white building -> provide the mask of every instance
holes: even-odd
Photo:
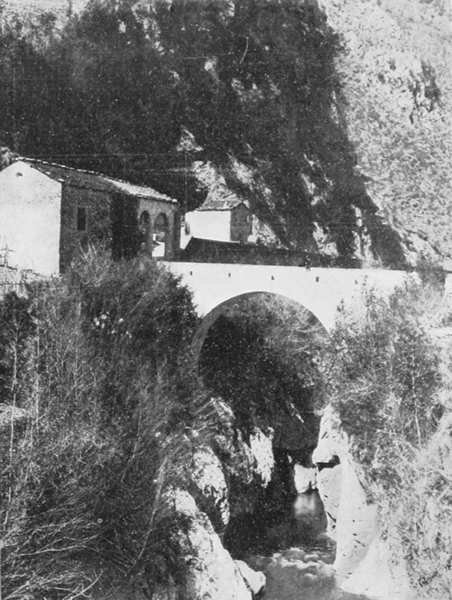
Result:
[[[210,190],[204,203],[196,210],[186,213],[181,235],[181,245],[184,249],[192,237],[209,240],[225,242],[237,242],[244,243],[249,242],[253,232],[253,223],[255,219],[250,210],[248,201],[235,194],[222,185],[216,185]]]

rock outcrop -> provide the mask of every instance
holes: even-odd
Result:
[[[294,483],[297,494],[302,494],[316,488],[317,471],[315,468],[305,467],[295,462],[294,467]]]
[[[168,533],[168,543],[172,558],[167,570],[174,581],[168,588],[159,590],[156,598],[171,597],[175,585],[178,596],[188,600],[251,600],[265,588],[265,574],[254,570],[241,560],[234,560],[223,544],[222,539],[231,517],[231,485],[233,489],[235,514],[246,514],[253,510],[259,491],[269,485],[274,467],[274,460],[272,444],[273,431],[265,433],[259,428],[255,427],[247,438],[238,427],[233,413],[228,404],[220,399],[212,399],[212,408],[216,418],[217,431],[211,446],[204,444],[195,448],[185,482],[178,488],[169,488],[164,497],[164,509],[160,517]]]
[[[188,492],[181,489],[172,489],[167,492],[165,500],[167,510],[173,523],[173,533],[171,537],[171,546],[177,561],[176,570],[179,596],[187,600],[252,600],[253,594],[253,589],[257,589],[265,583],[264,576],[243,565],[237,565],[229,553],[223,546],[207,515],[200,511],[194,499]]]
[[[211,448],[207,446],[202,446],[196,450],[193,457],[191,473],[192,491],[199,507],[208,514],[217,531],[223,531],[229,522],[230,514],[230,510],[228,496],[228,490],[222,466],[220,461]]]
[[[353,460],[350,453],[349,440],[340,427],[338,419],[330,405],[324,411],[320,427],[319,443],[313,454],[313,461],[321,468],[318,477],[318,489],[328,517],[328,533],[336,542],[336,559],[334,565],[338,585],[346,592],[367,595],[378,600],[407,600],[412,597],[408,582],[408,577],[404,565],[393,566],[389,550],[381,537],[378,522],[377,507],[368,500],[359,466]]]
[[[265,588],[266,582],[266,578],[264,574],[259,571],[255,571],[245,562],[241,560],[236,560],[235,563],[242,577],[250,590],[254,596],[260,593]]]

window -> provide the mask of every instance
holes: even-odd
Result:
[[[140,249],[145,252],[152,254],[152,240],[150,235],[151,233],[151,225],[150,216],[147,211],[143,211],[139,218]]]
[[[149,230],[150,224],[150,216],[148,212],[149,211],[143,211],[140,216],[139,219],[139,227],[141,232],[146,234]]]
[[[86,207],[82,207],[80,205],[77,209],[77,231],[82,232],[86,231],[87,227],[87,211]]]
[[[154,223],[154,233],[153,256],[162,258],[167,257],[169,248],[168,247],[168,239],[169,225],[167,216],[163,213],[160,213],[157,217]]]

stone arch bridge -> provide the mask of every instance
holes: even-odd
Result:
[[[377,269],[311,268],[295,266],[231,264],[183,262],[164,262],[172,274],[181,276],[182,282],[193,292],[193,298],[198,314],[203,320],[194,345],[200,349],[209,328],[230,302],[241,297],[262,292],[269,293],[284,297],[308,310],[319,321],[326,331],[331,331],[334,325],[338,309],[342,305],[358,311],[363,305],[364,290],[373,289],[380,295],[387,296],[396,288],[405,285],[409,280],[417,277],[415,274],[399,270]]]

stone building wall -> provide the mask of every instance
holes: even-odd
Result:
[[[63,272],[69,265],[79,249],[87,246],[89,242],[98,242],[102,239],[111,244],[111,197],[106,193],[86,188],[63,185],[61,205],[60,267]]]
[[[146,232],[141,232],[148,236],[148,240],[143,240],[149,252],[152,252],[151,241],[155,235],[165,244],[165,248],[164,255],[159,258],[173,259],[178,252],[179,248],[179,240],[180,230],[178,209],[176,204],[159,200],[140,198],[138,201],[138,222],[143,222],[142,215],[146,212],[149,216],[149,225]],[[165,221],[167,229],[164,236],[161,226]]]
[[[252,232],[252,217],[250,211],[245,204],[241,204],[231,209],[230,232],[230,241],[237,241],[245,244]]]

